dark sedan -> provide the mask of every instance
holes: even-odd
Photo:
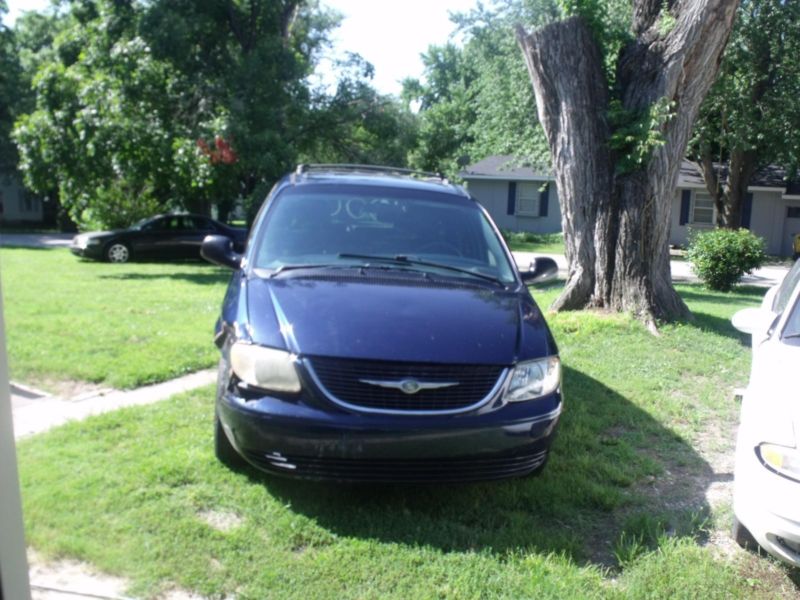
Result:
[[[238,252],[243,252],[247,237],[247,229],[228,226],[205,216],[193,214],[171,214],[156,216],[142,220],[127,229],[113,231],[85,233],[75,236],[69,249],[77,256],[117,263],[123,263],[133,259],[147,260],[198,259],[202,242],[206,235],[219,235],[230,239]]]
[[[531,270],[520,273],[489,216],[465,190],[441,180],[424,181],[387,171],[319,167],[301,170],[278,183],[258,217],[245,257],[233,252],[227,239],[210,236],[202,246],[205,258],[235,269],[216,330],[216,341],[222,352],[216,408],[216,455],[226,465],[248,462],[268,472],[305,478],[350,481],[414,482],[469,481],[527,475],[543,469],[562,408],[558,348],[526,284],[552,277],[557,270],[552,260],[539,258]]]

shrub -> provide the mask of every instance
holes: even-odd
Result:
[[[716,229],[711,231],[691,234],[687,256],[695,273],[711,290],[729,291],[744,274],[762,266],[766,259],[764,240],[745,229],[734,230]]]

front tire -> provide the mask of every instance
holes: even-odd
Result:
[[[130,259],[130,250],[126,244],[120,242],[116,242],[109,245],[105,254],[108,261],[112,263],[127,263]]]
[[[222,426],[219,416],[215,414],[214,425],[214,448],[216,458],[224,465],[233,470],[238,470],[246,466],[246,462],[239,454],[233,446],[227,436]]]

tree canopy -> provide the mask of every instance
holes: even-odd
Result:
[[[14,32],[2,25],[2,19],[7,11],[7,5],[5,0],[0,0],[0,175],[14,169],[17,161],[16,149],[10,139],[10,132],[16,117],[14,109],[16,105],[15,98],[17,91],[21,86],[21,68],[15,46]]]
[[[73,0],[60,17],[21,21],[19,56],[27,68],[33,99],[13,131],[26,183],[41,194],[58,197],[74,219],[85,225],[118,226],[165,208],[184,208],[204,212],[216,204],[223,218],[238,199],[252,214],[276,179],[301,159],[320,160],[403,161],[413,138],[408,114],[399,104],[381,96],[370,86],[371,67],[355,56],[342,69],[342,77],[334,93],[312,86],[309,78],[339,16],[311,0],[212,0],[200,3],[189,0]]]
[[[800,154],[800,140],[797,135],[800,123],[800,3],[781,0],[742,0],[730,44],[727,48],[718,79],[703,104],[690,149],[691,156],[699,165],[709,191],[716,204],[719,225],[733,228],[741,226],[742,207],[751,177],[761,167],[774,163],[784,166],[788,172],[795,172]]]
[[[465,38],[463,45],[452,43],[430,47],[423,57],[425,81],[411,79],[404,81],[403,100],[419,107],[419,138],[409,159],[416,167],[455,176],[463,165],[493,154],[512,154],[528,162],[549,163],[548,149],[543,132],[535,116],[535,100],[527,78],[525,63],[513,36],[513,25],[519,22],[543,24],[560,13],[556,2],[549,0],[533,1],[501,0],[452,17],[459,31]]]

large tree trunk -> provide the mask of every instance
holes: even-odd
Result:
[[[722,172],[721,165],[715,166],[709,150],[702,149],[699,163],[695,163],[701,173],[716,210],[716,225],[721,228],[736,229],[742,226],[743,209],[749,183],[758,166],[758,155],[756,151],[736,149],[732,152],[726,181],[722,181]]]
[[[718,214],[718,226],[731,229],[736,229],[742,226],[743,208],[749,183],[757,168],[758,158],[754,151],[735,150],[731,155],[728,179],[728,188],[726,192],[726,200],[722,212]]]
[[[553,307],[559,309],[595,307],[632,312],[653,326],[657,320],[671,320],[688,316],[688,309],[672,287],[668,251],[670,219],[678,172],[699,107],[717,72],[723,48],[729,36],[738,0],[679,0],[668,3],[676,21],[668,33],[662,33],[660,12],[665,3],[646,0],[634,1],[634,31],[637,37],[623,49],[618,59],[616,90],[625,110],[639,115],[664,98],[671,102],[671,116],[659,127],[663,144],[655,148],[640,169],[624,172],[620,157],[610,148],[611,129],[608,120],[608,86],[598,45],[582,17],[573,17],[544,27],[529,34],[520,28],[516,29],[533,85],[539,116],[550,146],[561,206],[569,270],[566,288]]]

